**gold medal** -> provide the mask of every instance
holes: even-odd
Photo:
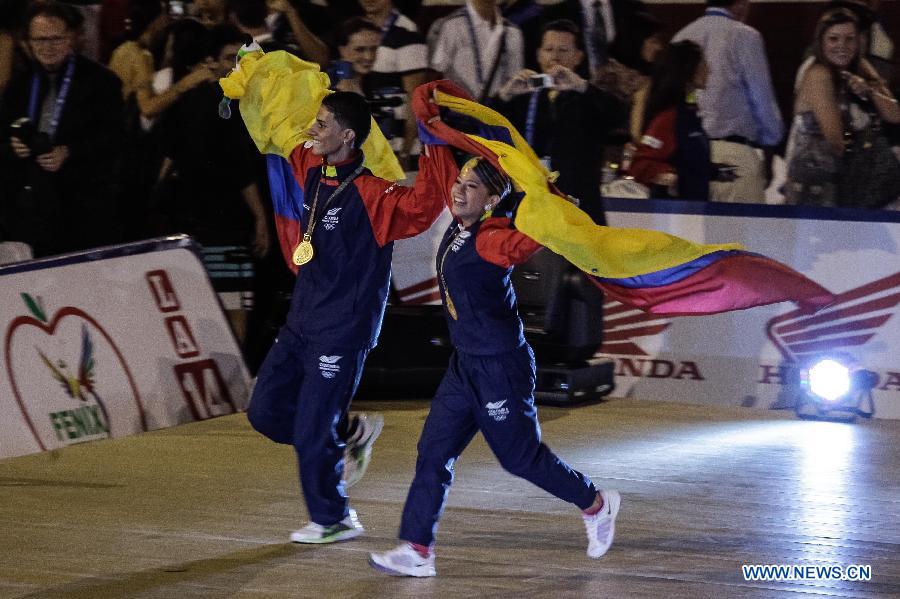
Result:
[[[450,315],[454,320],[458,320],[458,315],[452,300],[449,294],[445,292],[446,294],[446,306],[448,311]]]
[[[313,246],[308,235],[304,235],[303,241],[299,244],[298,244],[293,253],[292,260],[295,265],[300,266],[305,264],[312,260],[314,253]]]
[[[316,216],[316,211],[321,183],[321,178],[317,184],[307,227],[306,232],[292,254],[292,260],[295,265],[300,266],[310,262],[314,256],[314,249],[311,241],[313,232],[317,223]],[[324,211],[335,197],[361,173],[364,169],[364,164],[361,163],[351,175],[342,182],[331,194],[325,202]],[[323,175],[336,176],[337,173],[333,166],[325,165],[323,171]]]

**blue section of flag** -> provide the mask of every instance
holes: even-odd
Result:
[[[266,158],[267,172],[275,215],[300,222],[303,212],[303,191],[295,178],[291,167],[287,160],[277,155],[267,153]]]
[[[689,277],[700,270],[727,257],[742,255],[755,255],[748,252],[737,250],[724,250],[706,254],[689,262],[666,269],[633,277],[617,279],[613,278],[595,277],[600,281],[607,282],[630,288],[660,287],[676,283]]]

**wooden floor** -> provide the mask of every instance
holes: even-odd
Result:
[[[438,538],[437,578],[420,580],[386,577],[367,566],[367,552],[393,548],[401,510],[415,460],[415,444],[428,407],[426,402],[359,402],[359,409],[383,411],[387,423],[366,478],[350,493],[368,534],[360,539],[328,546],[296,546],[285,542],[289,532],[305,523],[306,513],[298,494],[293,453],[256,435],[240,415],[0,462],[0,597],[140,598],[391,597],[652,597],[679,598],[808,597],[900,597],[900,421],[861,422],[853,425],[798,421],[789,414],[619,399],[583,408],[541,408],[545,440],[572,465],[590,475],[599,486],[621,490],[623,499],[614,546],[602,560],[587,559],[582,523],[576,509],[501,471],[479,436],[463,456]],[[741,564],[872,565],[872,581],[744,582]]]

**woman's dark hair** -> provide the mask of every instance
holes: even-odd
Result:
[[[654,116],[661,112],[684,103],[689,85],[693,79],[703,59],[703,52],[699,45],[691,41],[686,40],[669,44],[659,55],[654,65],[641,128],[643,131]]]
[[[351,36],[362,31],[372,31],[381,37],[381,30],[369,21],[361,17],[353,17],[342,22],[336,30],[334,40],[337,47],[346,46],[349,42]]]
[[[65,23],[66,27],[69,31],[79,31],[83,24],[84,18],[81,12],[73,6],[52,0],[38,1],[29,7],[27,14],[27,22],[29,26],[32,20],[38,16],[51,17],[59,19]]]
[[[169,36],[172,40],[172,59],[173,81],[178,81],[190,72],[191,68],[202,62],[211,55],[210,47],[211,45],[209,31],[203,24],[193,19],[179,19],[172,24],[169,29]]]
[[[369,134],[371,126],[371,109],[363,96],[353,92],[338,91],[325,97],[322,102],[322,106],[328,109],[333,114],[336,121],[343,127],[353,130],[355,134],[354,147],[359,149]]]
[[[650,75],[653,68],[653,63],[646,61],[642,55],[643,45],[646,40],[660,33],[662,29],[662,22],[648,12],[641,11],[634,14],[629,21],[629,36],[616,36],[611,48],[611,55],[622,64],[645,75]]]
[[[512,184],[508,177],[500,171],[491,163],[487,159],[476,156],[472,156],[464,163],[463,167],[469,166],[485,186],[489,194],[499,196],[498,206],[510,193],[512,189]]]
[[[845,7],[826,11],[820,18],[815,28],[813,53],[816,62],[828,68],[831,74],[832,81],[837,91],[842,85],[842,79],[840,75],[840,69],[829,63],[824,55],[823,42],[827,30],[834,26],[849,23],[853,25],[858,35],[861,31],[858,16]],[[845,70],[855,73],[859,72],[861,45],[862,41],[858,36],[857,54]]]
[[[163,13],[162,4],[159,0],[130,0],[127,16],[127,39],[133,40],[138,38],[146,31],[147,27]]]

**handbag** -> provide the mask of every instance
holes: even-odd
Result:
[[[881,119],[872,105],[863,107],[868,113],[869,123],[861,129],[855,129],[850,126],[850,109],[842,107],[842,115],[844,123],[845,147],[838,176],[838,191],[836,201],[837,206],[873,208],[882,208],[895,201],[900,195],[900,164],[883,129]]]

